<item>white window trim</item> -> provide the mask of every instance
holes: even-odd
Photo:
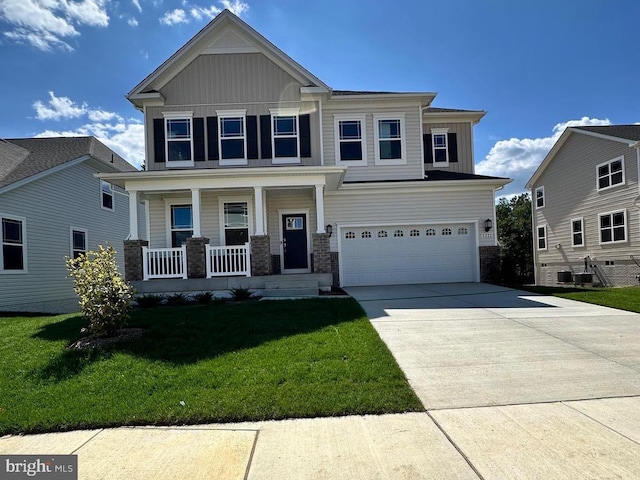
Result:
[[[387,113],[385,114],[373,114],[374,143],[375,159],[375,165],[407,165],[406,137],[405,124],[405,113]],[[380,159],[380,148],[379,127],[378,122],[381,120],[399,120],[400,122],[401,145],[402,157],[399,159]]]
[[[75,231],[84,233],[85,241],[85,247],[84,252],[85,254],[88,250],[89,252],[88,230],[84,228],[80,228],[72,226],[71,225],[69,230],[70,238],[70,258],[74,258],[73,232]]]
[[[546,224],[544,225],[538,225],[536,228],[536,244],[537,250],[541,251],[545,251],[548,250],[548,233],[547,226]],[[545,244],[544,248],[541,248],[539,242],[540,238],[545,238]],[[544,229],[544,236],[540,237],[539,230],[539,229]]]
[[[341,166],[367,166],[367,151],[366,128],[366,114],[357,114],[353,115],[345,114],[334,114],[334,128],[335,150],[335,155],[336,165]],[[341,160],[340,155],[340,146],[343,140],[340,139],[340,130],[339,125],[341,121],[359,121],[361,125],[361,136],[360,140],[362,147],[362,160]],[[355,143],[357,141],[349,140],[345,140],[343,141]]]
[[[253,198],[250,196],[223,196],[219,197],[219,210],[220,242],[220,246],[226,246],[226,241],[225,230],[226,232],[224,213],[224,205],[227,203],[238,203],[243,202],[247,203],[248,211],[248,242],[253,235],[253,226],[254,222],[253,209]]]
[[[578,217],[570,220],[570,229],[571,241],[572,247],[584,247],[585,245],[585,237],[584,218],[582,217]],[[581,225],[582,244],[575,244],[574,241],[574,236],[575,232],[573,230],[573,223],[579,221]]]
[[[279,108],[277,109],[270,109],[271,133],[272,164],[296,164],[301,162],[300,151],[300,124],[299,119],[300,115],[299,108]],[[275,140],[276,138],[274,124],[274,117],[294,116],[296,119],[296,123],[297,157],[276,157]],[[277,138],[293,138],[293,136],[282,136],[282,135]]]
[[[191,198],[185,197],[181,199],[179,198],[165,199],[165,214],[166,236],[166,248],[172,248],[172,228],[171,207],[175,205],[190,205],[192,209],[192,217],[193,215],[193,207]],[[193,217],[192,219],[192,225],[193,223]]]
[[[183,111],[181,112],[163,112],[164,122],[165,144],[165,164],[168,169],[173,167],[177,168],[190,167],[194,166],[194,152],[193,111]],[[190,126],[190,137],[191,157],[191,161],[169,161],[169,150],[168,145],[170,141],[168,137],[168,133],[167,120],[174,120],[176,119],[185,119],[189,120]]]
[[[596,165],[596,187],[598,192],[604,191],[621,186],[625,185],[626,183],[625,167],[624,156],[620,156],[605,162],[599,163],[601,164]],[[609,165],[619,160],[621,161],[622,169],[622,182],[614,185],[610,185],[606,187],[600,188],[599,185],[600,176],[599,175],[599,168],[602,166],[609,164]],[[611,178],[611,168],[609,168],[609,178]]]
[[[27,225],[26,218],[24,217],[0,213],[0,274],[28,274],[27,251]],[[1,227],[2,219],[8,219],[22,222],[22,236],[23,258],[23,270],[4,270],[3,245],[4,245]]]
[[[219,163],[220,166],[226,166],[247,165],[248,162],[247,157],[247,150],[246,109],[240,110],[215,110],[218,118],[218,141]],[[223,140],[238,139],[242,137],[222,137],[222,120],[231,117],[241,117],[243,124],[243,136],[242,138],[244,142],[244,158],[228,159],[222,159],[222,144]]]
[[[534,194],[534,199],[536,211],[537,210],[545,207],[546,203],[545,191],[544,186],[540,186],[535,189]],[[538,199],[537,195],[540,190],[542,193],[542,204],[540,207],[538,204]]]
[[[448,136],[449,128],[431,128],[432,142],[432,150],[433,166],[442,167],[449,167],[449,141]],[[440,162],[436,161],[436,148],[435,143],[433,140],[433,136],[439,134],[444,134],[446,139],[445,143],[446,161]]]
[[[99,183],[100,185],[100,204],[102,209],[106,211],[114,212],[115,210],[115,191],[113,185],[113,184],[101,179]],[[110,193],[111,191],[112,203],[112,208],[108,208],[104,206],[103,196],[103,192],[102,188],[103,184],[105,184],[109,185]]]
[[[613,211],[600,213],[598,215],[598,239],[600,245],[607,245],[628,243],[629,236],[628,227],[627,209],[621,209]],[[624,217],[624,224],[625,240],[619,240],[617,241],[613,240],[609,242],[603,242],[601,232],[602,232],[601,223],[601,217],[609,215],[613,216],[613,215],[619,213],[623,213]],[[612,239],[613,237],[613,218],[612,221]]]

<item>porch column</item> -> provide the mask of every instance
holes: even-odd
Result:
[[[315,185],[316,214],[317,218],[317,228],[316,233],[321,234],[325,234],[324,215],[324,185]]]
[[[139,240],[138,231],[138,195],[136,190],[129,190],[129,219],[130,225],[129,240]]]
[[[259,186],[254,188],[255,206],[256,206],[255,219],[256,226],[255,235],[260,236],[265,235],[264,216],[264,209],[263,188]]]
[[[196,188],[193,189],[191,189],[192,195],[192,204],[193,238],[201,238],[201,213],[200,190]]]

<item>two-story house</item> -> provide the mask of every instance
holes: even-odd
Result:
[[[218,289],[240,284],[263,289],[273,274],[314,274],[321,287],[431,282],[473,282],[490,277],[496,254],[494,192],[511,180],[474,174],[473,128],[486,112],[431,107],[436,93],[400,93],[333,90],[229,11],[224,11],[131,91],[126,97],[144,114],[147,171],[101,175],[105,179],[128,190],[132,205],[143,199],[147,200],[150,238],[137,238],[139,220],[132,214],[127,249],[127,277],[132,280],[176,278],[212,278],[211,282],[194,283],[193,289]],[[162,286],[149,287],[152,282],[139,282],[139,291],[163,290]],[[163,291],[178,289],[179,281],[173,283]],[[250,277],[241,281],[233,274]]]
[[[0,250],[0,311],[69,312],[78,310],[78,301],[65,267],[65,257],[73,257],[102,245],[111,244],[116,248],[118,264],[124,268],[122,241],[129,233],[129,202],[125,191],[95,177],[96,172],[133,172],[136,168],[93,137],[0,139],[0,216],[2,244]],[[140,208],[141,228],[144,228],[144,209]]]
[[[637,285],[640,272],[640,189],[639,175],[640,159],[640,125],[612,125],[608,126],[584,126],[567,128],[552,148],[526,185],[532,192],[532,223],[534,243],[535,283],[542,285],[590,281],[605,286]]]

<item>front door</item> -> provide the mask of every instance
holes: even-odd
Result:
[[[309,272],[307,225],[307,216],[304,212],[297,214],[283,214],[281,219],[282,223],[282,267],[283,273],[304,272]]]

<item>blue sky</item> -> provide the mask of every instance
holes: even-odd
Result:
[[[475,129],[476,172],[515,178],[502,194],[522,192],[526,181],[567,124],[624,124],[640,122],[640,65],[638,27],[640,4],[638,0],[521,1],[495,0],[407,1],[385,2],[352,0],[307,2],[296,0],[81,0],[0,0],[0,105],[0,137],[93,134],[135,164],[143,161],[142,117],[123,96],[193,36],[224,7],[231,9],[258,31],[334,89],[342,89],[439,92],[433,106],[485,110],[489,112]]]

